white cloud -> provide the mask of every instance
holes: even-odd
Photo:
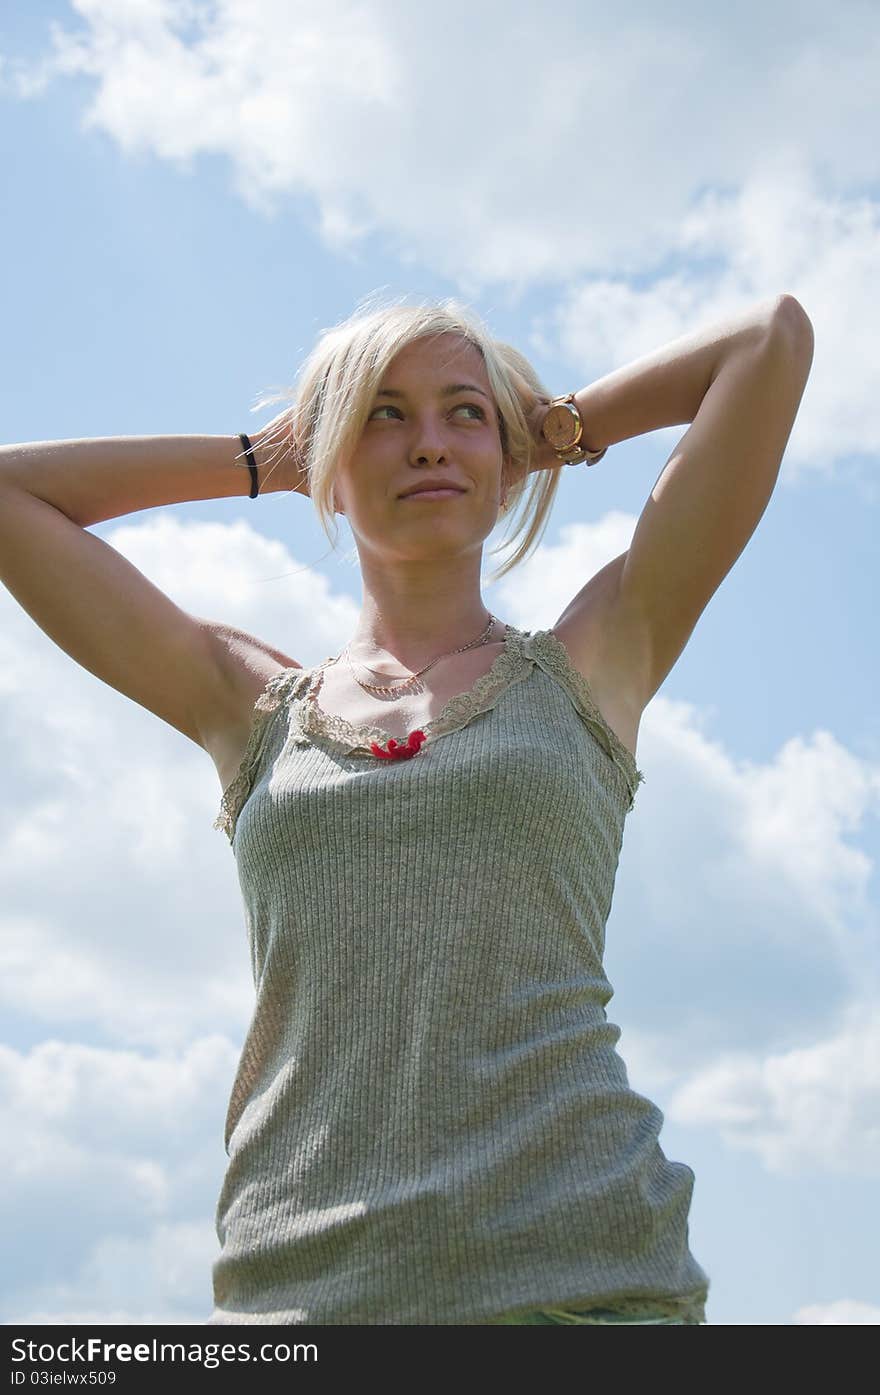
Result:
[[[497,591],[512,623],[531,629],[547,628],[554,624],[583,583],[629,547],[636,524],[635,517],[614,509],[591,524],[563,523],[558,528],[559,542],[554,544],[543,541],[528,559],[497,584]]]
[[[5,1181],[0,1212],[5,1246],[16,1257],[15,1270],[5,1275],[4,1322],[71,1322],[83,1321],[176,1321],[204,1321],[211,1307],[210,1268],[219,1248],[211,1217],[223,1174],[222,1122],[239,1052],[234,1043],[220,1034],[191,1040],[184,1050],[153,1055],[48,1039],[25,1053],[0,1045],[0,1110],[4,1119],[0,1163]],[[126,1294],[126,1310],[118,1310],[120,1293]],[[205,1218],[193,1224],[190,1213]]]
[[[798,1310],[792,1320],[793,1325],[880,1325],[880,1306],[853,1299],[842,1299],[831,1303],[808,1305]]]
[[[707,192],[698,198],[665,247],[675,267],[636,287],[618,273],[573,281],[550,310],[538,318],[531,340],[533,350],[560,355],[580,365],[584,382],[607,371],[607,365],[630,362],[683,335],[741,313],[743,307],[780,291],[795,293],[809,313],[815,331],[815,351],[809,384],[786,450],[783,478],[807,470],[830,473],[843,456],[876,457],[880,452],[880,405],[875,388],[874,356],[875,325],[880,314],[880,293],[874,273],[880,254],[880,204],[866,197],[819,193],[803,159],[793,157],[782,169],[765,160],[732,192]],[[682,435],[683,427],[662,433],[671,450]]]
[[[203,1324],[212,1309],[211,1264],[219,1250],[212,1224],[183,1221],[160,1224],[145,1233],[127,1235],[107,1234],[86,1243],[82,1260],[69,1279],[47,1278],[19,1287],[5,1317],[6,1325],[130,1325]],[[120,1293],[125,1295],[126,1307],[119,1307]]]
[[[567,354],[584,380],[784,289],[798,296],[814,322],[816,345],[812,377],[786,452],[785,472],[831,469],[842,456],[871,457],[880,452],[880,400],[874,390],[875,327],[880,317],[880,209],[868,192],[876,183],[873,94],[880,55],[880,18],[875,7],[845,0],[834,9],[787,0],[773,10],[781,42],[755,44],[751,11],[688,5],[660,18],[648,0],[630,6],[625,19],[605,6],[559,0],[538,12],[497,2],[475,7],[451,0],[438,26],[431,10],[390,0],[326,0],[319,12],[302,0],[222,0],[201,4],[153,0],[73,0],[80,24],[50,26],[52,53],[31,65],[7,57],[0,81],[17,97],[41,95],[50,76],[83,75],[93,83],[84,124],[107,135],[134,159],[150,153],[192,173],[201,154],[227,156],[237,192],[255,211],[274,213],[288,196],[314,200],[316,232],[339,254],[355,256],[372,233],[388,238],[404,266],[420,263],[458,283],[469,297],[494,284],[513,296],[538,283],[556,287],[535,326],[533,345]],[[541,64],[549,24],[565,34],[564,52]]]
[[[213,1122],[213,1112],[204,1099],[235,1065],[236,1057],[226,1038],[216,1035],[192,1040],[183,1052],[146,1056],[131,1050],[111,1050],[46,1039],[25,1055],[0,1045],[0,1088],[5,1118],[27,1119],[46,1133],[63,1132],[72,1123],[88,1121],[87,1147],[114,1153],[153,1144],[158,1134],[169,1140],[174,1136],[181,1155],[189,1146],[192,1135]],[[5,1177],[32,1176],[36,1166],[46,1179],[63,1174],[53,1150],[24,1152],[10,1134],[3,1145]],[[149,1172],[140,1174],[150,1190],[154,1184]]]
[[[35,1307],[31,1308],[17,1306],[14,1317],[5,1319],[5,1325],[23,1326],[27,1325],[74,1326],[92,1327],[96,1325],[141,1325],[146,1326],[169,1325],[188,1325],[205,1321],[203,1315],[177,1314],[162,1311],[134,1312],[128,1309],[110,1306],[105,1310],[95,1307],[65,1308],[65,1300],[69,1297],[70,1286],[51,1286],[44,1301],[52,1302],[52,1293],[57,1294],[58,1308]]]
[[[838,1030],[828,1038],[782,1052],[763,1054],[744,1048],[723,1055],[699,1070],[676,1092],[665,1110],[666,1117],[680,1123],[717,1129],[727,1145],[758,1155],[767,1171],[792,1177],[812,1169],[857,1177],[875,1178],[880,1168],[880,999],[851,1003]]]
[[[870,98],[880,36],[877,16],[864,6],[843,3],[830,24],[792,1],[776,9],[786,44],[755,45],[749,15],[688,6],[661,20],[647,0],[630,7],[626,19],[598,4],[555,3],[538,13],[496,2],[476,7],[450,0],[439,26],[430,11],[391,0],[327,0],[319,12],[302,0],[223,0],[201,5],[153,0],[73,0],[80,27],[51,26],[55,72],[86,75],[96,82],[87,120],[130,152],[147,151],[186,164],[203,152],[228,154],[241,195],[259,206],[290,190],[314,195],[322,226],[347,242],[376,227],[397,234],[404,252],[456,271],[471,265],[474,276],[516,283],[610,263],[628,270],[664,256],[675,236],[681,207],[725,171],[731,185],[744,184],[757,167],[786,176],[807,149],[843,184],[874,175]],[[552,64],[536,63],[553,20],[567,37]],[[820,71],[823,102],[814,101],[815,77]],[[756,217],[752,241],[762,234]]]
[[[251,1009],[252,990],[233,860],[226,840],[211,827],[220,802],[220,782],[208,756],[181,734],[80,667],[44,637],[5,589],[0,594],[2,668],[0,746],[6,777],[6,796],[0,808],[0,924],[0,999],[9,1009],[56,1026],[89,1024],[120,1042],[159,1049],[178,1048],[202,1031],[243,1029]],[[349,598],[330,595],[327,582],[242,520],[232,525],[189,523],[158,513],[140,526],[125,523],[106,532],[107,541],[187,610],[240,625],[299,657],[307,649],[330,653],[336,635],[352,625],[356,609]]]

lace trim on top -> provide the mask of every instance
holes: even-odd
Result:
[[[526,634],[508,625],[506,629],[506,643],[487,672],[478,679],[470,690],[449,699],[436,717],[421,727],[427,738],[425,746],[442,735],[449,734],[467,725],[473,717],[494,707],[511,680],[518,676],[517,669],[522,668],[524,677],[527,670],[520,650]],[[325,712],[317,703],[318,677],[328,660],[313,671],[313,679],[302,703],[296,721],[299,740],[307,740],[306,733],[319,735],[342,746],[348,754],[362,750],[371,753],[371,742],[385,746],[391,738],[386,730],[378,726],[357,726],[341,716]]]
[[[537,655],[545,668],[567,689],[579,713],[608,755],[624,775],[629,793],[628,809],[632,809],[638,785],[646,780],[633,756],[602,715],[581,672],[574,666],[564,643],[549,629],[532,634],[507,625],[506,643],[488,671],[477,680],[469,691],[451,697],[436,718],[424,725],[425,745],[463,728],[476,716],[494,708],[511,682],[525,680]],[[283,669],[269,679],[254,705],[252,723],[247,745],[236,775],[223,792],[220,811],[212,827],[224,830],[232,843],[236,821],[251,786],[272,717],[287,697],[299,698],[291,712],[290,739],[296,744],[308,744],[310,736],[317,734],[351,754],[362,750],[372,756],[371,743],[386,746],[391,734],[379,726],[357,726],[341,716],[325,712],[315,701],[319,676],[332,659],[328,658],[314,668]]]
[[[287,692],[307,670],[297,669],[281,669],[269,679],[254,704],[248,740],[236,774],[222,793],[220,811],[213,825],[214,829],[225,831],[231,843],[237,817],[250,789],[253,778],[273,716],[283,702]]]
[[[629,1319],[633,1324],[641,1322],[645,1324],[671,1322],[681,1322],[693,1325],[703,1324],[705,1320],[705,1302],[701,1300],[651,1299],[616,1299],[597,1306],[530,1309],[529,1314],[538,1312],[553,1317],[559,1324],[570,1323],[576,1325],[600,1324],[604,1321],[625,1321]],[[520,1314],[513,1313],[495,1321],[514,1324]]]

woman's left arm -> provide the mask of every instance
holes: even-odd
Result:
[[[575,402],[584,424],[584,442],[592,452],[665,427],[692,423],[723,359],[739,351],[743,345],[756,344],[784,321],[790,323],[802,339],[808,336],[812,347],[812,328],[808,316],[794,296],[784,294],[759,303],[748,310],[676,339],[575,392]],[[540,402],[529,416],[537,454],[531,470],[560,467],[561,462],[539,430],[548,407]],[[601,468],[611,463],[606,456]]]
[[[811,368],[814,342],[811,320],[795,297],[784,294],[711,328],[680,339],[580,390],[575,399],[583,418],[585,445],[594,450],[664,426],[692,423],[674,449],[643,508],[628,550],[619,558],[612,601],[613,628],[620,637],[622,664],[633,669],[618,676],[643,705],[653,696],[680,655],[702,611],[747,544],[768,504]],[[544,441],[535,468],[559,468],[558,458]],[[537,442],[545,406],[538,406],[530,418]],[[607,456],[599,468],[608,469]]]

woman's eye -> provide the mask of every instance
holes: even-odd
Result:
[[[457,411],[462,410],[469,410],[477,412],[480,418],[485,418],[485,414],[482,408],[476,404],[460,404],[453,410]],[[374,416],[377,411],[390,411],[399,412],[399,409],[389,404],[383,404],[372,411],[371,416]]]

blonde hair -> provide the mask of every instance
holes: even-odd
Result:
[[[539,400],[547,402],[551,398],[530,362],[515,347],[493,338],[479,316],[455,298],[411,304],[399,299],[377,305],[368,296],[348,318],[325,330],[299,370],[293,389],[260,398],[253,410],[292,398],[291,404],[264,428],[266,444],[275,446],[270,462],[295,441],[301,469],[306,471],[310,497],[333,548],[339,539],[333,487],[340,464],[352,459],[387,367],[400,351],[418,339],[449,333],[462,336],[480,352],[497,406],[500,437],[505,458],[502,479],[507,495],[501,510],[509,519],[520,502],[525,504],[520,520],[493,553],[518,542],[517,550],[490,580],[499,580],[529,555],[544,534],[559,481],[560,469],[531,471],[536,449],[527,417]]]

